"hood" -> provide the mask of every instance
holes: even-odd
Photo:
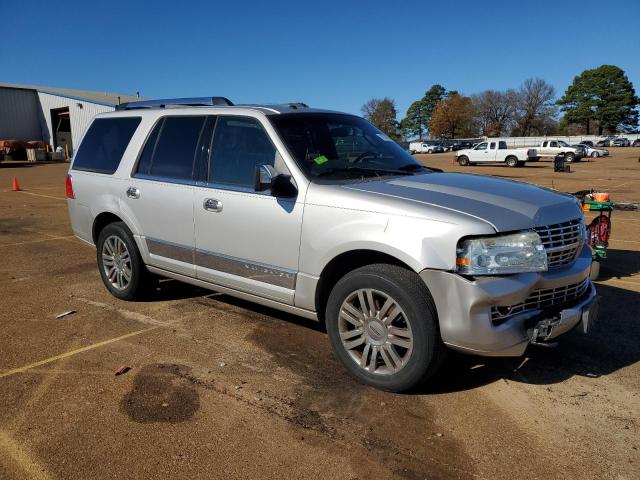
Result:
[[[433,173],[345,186],[345,188],[403,199],[433,207],[440,207],[452,210],[478,218],[489,223],[498,231],[518,230],[553,224],[579,218],[582,214],[575,197],[546,189],[529,184],[491,177],[469,174],[447,173]]]

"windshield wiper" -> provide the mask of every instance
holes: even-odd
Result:
[[[413,173],[405,170],[388,169],[380,168],[368,168],[351,166],[349,167],[335,167],[329,168],[323,171],[316,174],[317,178],[318,177],[324,176],[340,172],[367,173],[372,173],[379,176],[382,174],[385,175],[413,175]]]
[[[427,168],[422,165],[416,164],[407,164],[405,165],[400,167],[397,169],[402,171],[409,172],[413,172],[418,170],[427,169]]]

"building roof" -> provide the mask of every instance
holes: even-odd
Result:
[[[29,90],[33,90],[44,93],[76,99],[99,104],[114,106],[120,103],[143,100],[134,95],[131,95],[115,93],[79,90],[60,88],[56,87],[38,86],[22,84],[0,83],[0,88],[11,88]]]

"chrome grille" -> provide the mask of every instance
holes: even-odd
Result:
[[[569,221],[557,224],[540,227],[536,227],[535,230],[539,235],[547,253],[548,265],[550,269],[572,263],[575,259],[584,239],[584,225],[582,219],[576,219]]]
[[[582,282],[554,288],[535,290],[521,303],[509,306],[493,306],[491,312],[491,317],[494,322],[499,322],[513,315],[530,310],[538,309],[542,309],[554,306],[559,306],[580,298],[587,291],[590,284],[589,278],[585,278]]]

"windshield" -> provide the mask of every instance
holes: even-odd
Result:
[[[311,179],[336,180],[367,176],[378,177],[384,175],[409,175],[415,173],[424,173],[429,171],[386,135],[362,118],[346,114],[324,113],[294,113],[269,116],[271,121],[299,166]]]
[[[566,142],[559,140],[558,139],[558,144],[564,147],[569,147],[569,146]]]

